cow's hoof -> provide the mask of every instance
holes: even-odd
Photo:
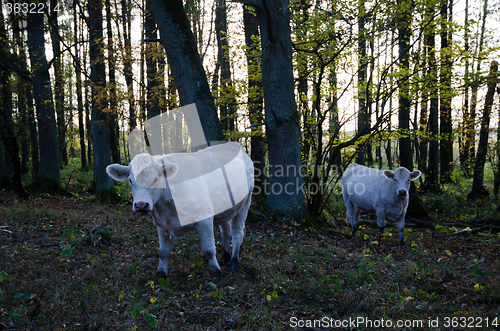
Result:
[[[220,269],[212,268],[211,269],[211,273],[212,279],[213,277],[215,281],[220,282],[222,279],[222,271]]]
[[[163,270],[157,270],[155,276],[154,281],[157,282],[161,278],[166,279],[167,277],[167,273]]]
[[[221,264],[224,265],[228,265],[226,264],[230,263],[231,258],[231,254],[228,252],[224,250],[223,250],[221,258]]]
[[[234,258],[232,260],[231,258],[230,265],[230,270],[233,272],[238,272],[239,270],[239,263],[238,259]]]
[[[401,247],[405,247],[406,245],[404,240],[400,240],[400,242],[399,242]]]

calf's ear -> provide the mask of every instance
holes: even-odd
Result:
[[[163,165],[162,169],[162,173],[169,178],[171,178],[176,175],[179,169],[179,166],[176,164],[169,162],[165,162]]]
[[[421,172],[418,170],[413,171],[410,175],[410,179],[414,181],[415,180],[421,176]]]
[[[394,173],[388,170],[386,170],[383,172],[386,177],[390,179],[393,179],[394,177]]]
[[[127,179],[130,173],[130,169],[129,166],[124,166],[117,164],[111,164],[106,167],[106,171],[109,176],[113,179],[117,181],[123,181]]]

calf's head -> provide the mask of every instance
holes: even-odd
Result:
[[[404,197],[408,196],[410,186],[410,182],[416,180],[422,173],[418,170],[411,172],[405,167],[400,167],[393,172],[388,170],[386,170],[383,172],[386,177],[393,180],[395,185],[396,193],[399,196]]]
[[[165,191],[168,185],[165,176],[168,178],[175,175],[178,170],[178,166],[170,162],[161,163],[149,154],[143,153],[135,156],[128,166],[124,166],[117,164],[112,164],[106,167],[107,174],[116,181],[123,181],[128,180],[131,187],[133,198],[133,210],[136,215],[141,215],[153,210],[154,205]]]

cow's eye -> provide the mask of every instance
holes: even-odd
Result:
[[[132,185],[132,182],[130,178],[129,180],[129,184]]]

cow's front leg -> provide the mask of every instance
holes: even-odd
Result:
[[[380,243],[382,236],[382,235],[386,226],[385,215],[386,217],[385,211],[382,209],[378,209],[377,211],[376,209],[377,223],[377,224],[379,228],[379,233],[378,240]]]
[[[403,214],[399,219],[397,223],[397,226],[399,234],[399,240],[400,246],[405,246],[404,226],[405,220],[405,213],[403,213]]]
[[[197,223],[197,229],[200,236],[200,243],[202,251],[205,256],[209,261],[210,265],[211,274],[214,279],[218,281],[222,281],[222,271],[220,267],[216,258],[216,249],[214,236],[213,219],[206,219]]]
[[[172,248],[172,241],[169,236],[162,231],[160,227],[157,227],[159,238],[159,262],[155,277],[155,281],[161,278],[167,278],[168,262],[169,256],[171,252]]]

